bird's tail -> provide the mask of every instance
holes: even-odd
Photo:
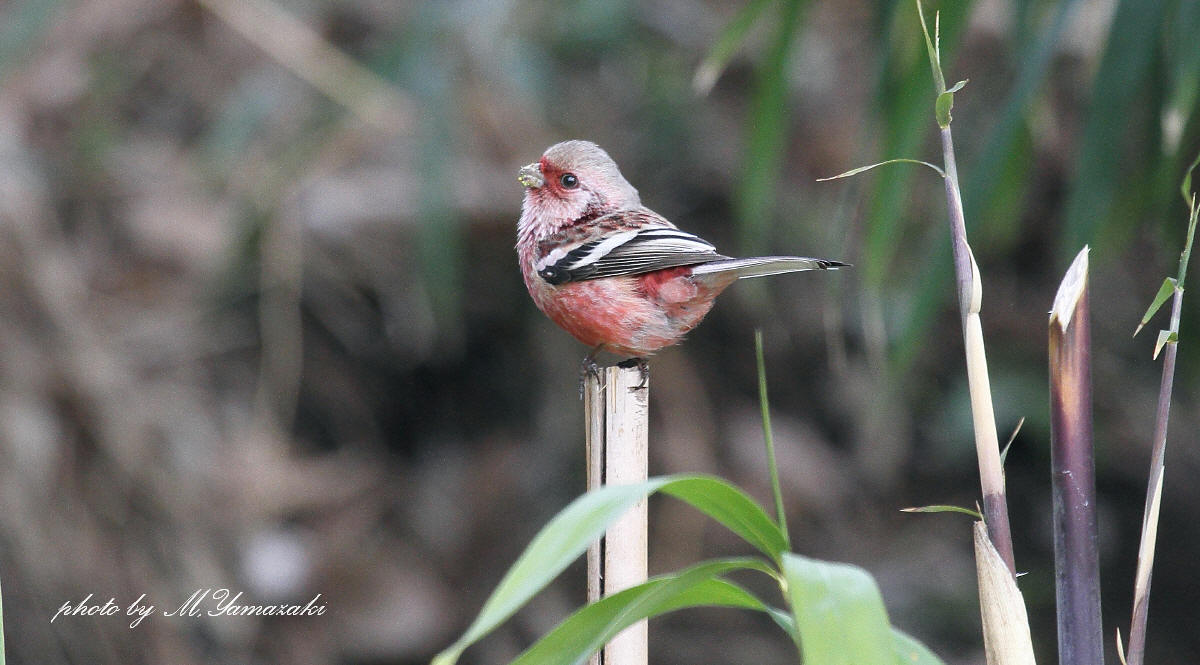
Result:
[[[836,261],[815,258],[784,256],[722,259],[694,266],[692,275],[702,275],[733,274],[739,279],[753,277],[765,276],[798,271],[815,270],[829,270],[849,266],[849,264]]]

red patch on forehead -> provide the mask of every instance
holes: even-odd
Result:
[[[564,170],[554,165],[553,165],[544,154],[539,161],[539,166],[545,182],[544,188],[548,189],[561,198],[565,191],[562,187],[559,181],[560,176]]]

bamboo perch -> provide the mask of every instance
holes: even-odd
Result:
[[[589,492],[605,484],[631,484],[646,481],[648,472],[648,380],[638,368],[608,367],[596,374],[588,373],[585,380],[585,415],[587,422],[586,448]],[[588,549],[588,602],[594,602],[603,597],[644,582],[647,578],[647,504],[643,500],[608,529],[603,539]],[[648,661],[648,641],[647,624],[644,620],[624,630],[589,661],[593,665],[646,665]]]

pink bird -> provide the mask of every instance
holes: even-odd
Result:
[[[573,139],[549,147],[539,161],[520,168],[517,179],[525,188],[516,246],[524,281],[536,305],[553,321],[591,349],[585,363],[601,350],[636,359],[644,367],[643,357],[678,342],[704,318],[723,289],[739,279],[798,271],[834,269],[848,265],[837,261],[791,256],[732,258],[719,254],[711,243],[679,229],[667,219],[643,206],[636,189],[622,176],[615,162],[595,143]]]

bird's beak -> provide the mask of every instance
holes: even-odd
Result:
[[[536,162],[525,166],[520,169],[517,176],[517,180],[525,187],[534,189],[542,187],[545,183],[545,178],[541,171],[540,164]]]

